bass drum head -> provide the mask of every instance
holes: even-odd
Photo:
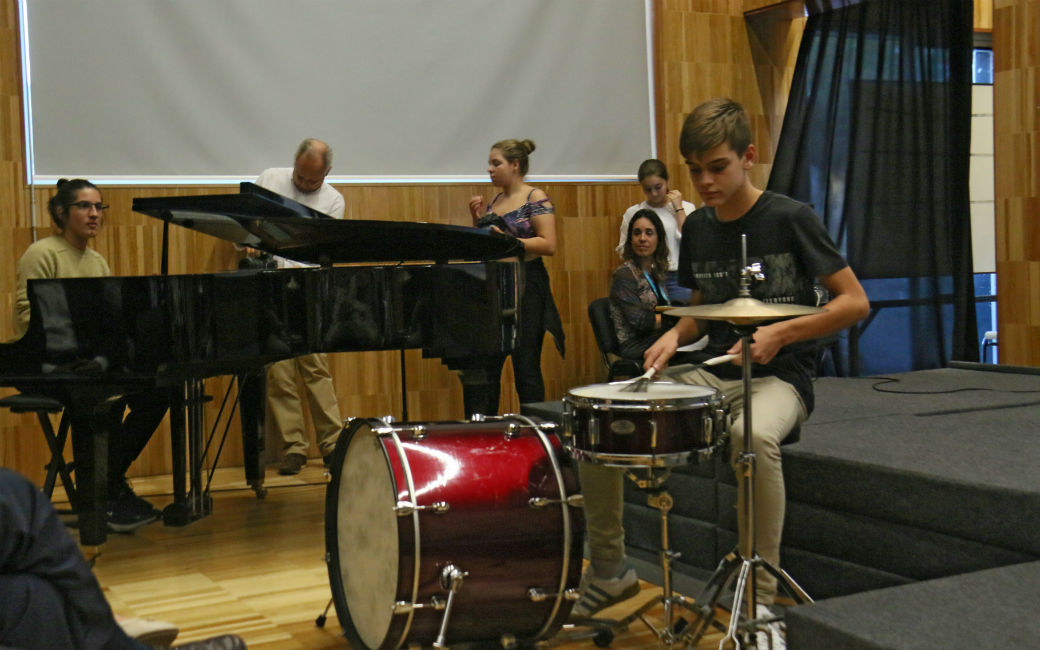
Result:
[[[352,645],[375,649],[384,644],[391,625],[399,572],[398,518],[395,512],[396,492],[391,470],[381,439],[374,432],[370,421],[356,419],[350,421],[339,439],[330,465],[332,478],[326,495],[326,545],[330,583],[338,619]]]

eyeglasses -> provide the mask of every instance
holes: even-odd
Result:
[[[109,208],[109,206],[100,202],[96,203],[85,201],[80,201],[68,204],[68,207],[75,207],[88,212],[93,206],[98,212],[102,212]]]

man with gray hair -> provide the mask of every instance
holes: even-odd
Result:
[[[283,442],[283,459],[278,472],[284,475],[296,475],[306,463],[308,445],[298,384],[302,381],[306,393],[311,418],[321,455],[326,458],[333,450],[343,425],[326,354],[310,354],[282,361],[271,365],[267,373],[267,424],[281,435]],[[332,151],[329,145],[319,140],[308,138],[297,149],[293,167],[271,168],[262,172],[254,183],[332,217],[340,219],[344,217],[345,202],[341,194],[325,181],[332,165]],[[278,268],[302,267],[306,265],[276,257]]]

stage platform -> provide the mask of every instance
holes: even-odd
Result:
[[[1040,624],[1034,611],[1040,598],[1040,562],[1030,562],[866,592],[787,609],[786,617],[788,647],[794,650],[976,650],[988,648],[1036,648],[1040,639]]]

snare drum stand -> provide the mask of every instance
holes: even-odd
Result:
[[[614,632],[628,629],[629,625],[639,619],[670,649],[685,636],[676,630],[676,606],[683,607],[693,613],[700,613],[692,604],[691,600],[673,591],[671,564],[681,554],[670,549],[668,517],[674,502],[664,485],[671,472],[670,468],[646,466],[626,471],[626,477],[634,482],[637,488],[647,493],[647,504],[660,512],[661,549],[659,554],[662,573],[662,593],[649,600],[625,617],[617,620],[593,618],[577,626],[588,626],[599,631],[596,635],[596,646],[607,647],[612,640]],[[664,608],[664,622],[659,628],[646,618],[644,614],[660,603]],[[646,478],[636,474],[635,469],[646,470]]]
[[[756,631],[777,619],[772,617],[758,618],[757,611],[755,568],[761,567],[777,578],[778,586],[782,588],[798,603],[813,602],[809,595],[782,569],[771,565],[755,551],[754,498],[755,454],[752,450],[751,369],[751,342],[757,326],[744,320],[738,321],[731,320],[742,341],[743,447],[735,463],[738,488],[744,496],[742,507],[738,513],[739,540],[737,548],[724,557],[708,581],[698,601],[698,620],[686,634],[687,646],[693,648],[714,620],[716,606],[723,591],[732,580],[736,579],[730,620],[725,637],[719,642],[720,650],[729,642],[731,647],[757,647]],[[748,286],[751,273],[757,270],[747,266],[745,256],[745,267],[742,273],[740,295],[750,297]],[[743,643],[738,638],[738,634],[743,634]]]
[[[638,618],[657,635],[660,640],[670,648],[682,637],[675,632],[676,615],[675,606],[685,607],[692,612],[696,612],[687,598],[672,591],[671,563],[680,557],[680,553],[670,549],[668,517],[674,503],[673,498],[665,488],[664,483],[670,475],[670,468],[665,468],[662,474],[655,474],[655,468],[648,466],[646,479],[641,478],[632,471],[626,472],[626,476],[635,483],[637,488],[647,493],[647,504],[660,512],[661,549],[659,555],[662,572],[662,593],[645,603],[632,613],[618,622],[622,629]],[[659,603],[664,605],[664,621],[660,629],[654,625],[643,615]]]

